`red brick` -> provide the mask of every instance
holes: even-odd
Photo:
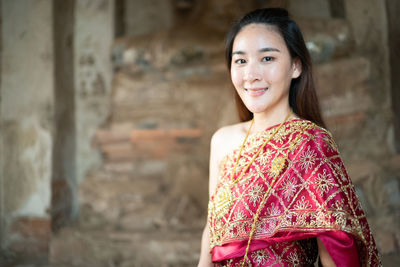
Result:
[[[170,130],[170,135],[174,137],[198,137],[202,136],[202,131],[199,129],[172,129],[174,130]]]
[[[49,218],[40,218],[22,217],[15,220],[11,226],[10,230],[12,234],[16,234],[20,235],[20,238],[17,238],[12,241],[10,246],[12,250],[21,255],[31,256],[34,255],[38,256],[40,254],[44,255],[48,254],[49,249],[49,245],[51,234],[51,229],[50,227],[51,223]]]
[[[136,153],[139,158],[143,158],[162,159],[168,157],[169,154],[173,148],[173,139],[164,137],[162,138],[158,138],[151,140],[135,140],[134,147],[135,155]]]
[[[48,240],[50,237],[50,219],[46,218],[38,218],[22,217],[20,218],[19,218],[12,224],[11,231],[17,233],[21,234],[24,238],[32,237],[33,238],[44,239]]]
[[[106,159],[117,160],[128,159],[132,159],[135,155],[132,145],[128,142],[124,142],[120,143],[116,143],[106,144],[101,146],[101,150]]]
[[[129,131],[125,131],[107,130],[97,130],[95,134],[95,139],[98,143],[103,144],[111,143],[124,142],[129,141],[130,134]]]
[[[183,151],[187,151],[191,144],[190,142],[182,142],[182,138],[186,140],[194,139],[198,139],[202,135],[202,131],[199,129],[153,129],[149,130],[148,129],[144,130],[131,130],[131,141],[133,145],[134,152],[137,157],[142,158],[163,159],[169,156],[171,152]]]
[[[132,130],[130,135],[131,137],[131,141],[134,143],[138,141],[147,140],[152,140],[157,141],[158,138],[164,138],[168,136],[168,134],[167,130],[163,129],[155,129],[147,130],[149,129],[144,129],[142,130]]]

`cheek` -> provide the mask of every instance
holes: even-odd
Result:
[[[288,69],[283,66],[277,65],[268,69],[264,72],[264,77],[271,82],[286,82],[286,80],[291,79],[290,75],[292,74],[288,72]]]
[[[242,75],[241,71],[233,69],[231,69],[231,79],[234,86],[237,87],[241,85],[243,79],[243,75]]]
[[[282,74],[282,69],[278,66],[280,65],[276,65],[274,66],[269,68],[265,70],[264,75],[265,78],[270,81],[279,81],[281,79],[283,72]]]

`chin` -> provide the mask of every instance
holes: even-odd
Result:
[[[268,110],[268,107],[257,107],[249,105],[249,106],[246,105],[247,108],[250,112],[255,113],[262,113]]]

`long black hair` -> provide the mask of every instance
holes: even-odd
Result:
[[[255,10],[243,16],[240,20],[236,22],[226,36],[226,58],[228,69],[231,70],[232,50],[234,41],[238,33],[246,26],[250,24],[262,24],[274,27],[280,33],[284,40],[291,56],[292,60],[296,59],[300,60],[302,71],[298,78],[292,79],[289,94],[289,105],[298,116],[311,121],[324,128],[325,124],[322,118],[318,100],[315,89],[312,73],[312,64],[310,55],[305,44],[303,36],[297,24],[290,18],[288,13],[285,9],[279,8],[266,8]],[[246,107],[237,92],[235,90],[235,98],[240,120],[245,121],[252,119],[253,115]]]

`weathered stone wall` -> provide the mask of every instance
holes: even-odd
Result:
[[[172,27],[173,23],[173,8],[171,4],[172,0],[137,0],[135,1],[124,1],[124,14],[123,21],[125,31],[125,35],[130,36],[134,36],[141,35],[152,32],[160,30],[166,30]]]
[[[53,168],[51,188],[52,192],[51,208],[52,228],[54,232],[61,227],[74,221],[78,215],[79,206],[77,196],[77,188],[76,153],[77,149],[76,142],[75,98],[74,73],[74,51],[73,40],[74,36],[75,6],[75,1],[55,1],[53,7],[53,12],[54,54],[55,94],[54,101],[55,110],[54,125],[54,141],[52,157],[52,166]]]
[[[332,18],[331,13],[330,5],[330,1],[328,0],[305,0],[299,1],[293,0],[289,0],[288,7],[288,11],[292,14],[298,17],[302,17],[320,19],[328,19]]]
[[[323,58],[314,58],[318,91],[321,101],[322,109],[329,128],[338,144],[347,169],[356,187],[356,190],[370,223],[380,251],[383,255],[384,264],[392,264],[400,262],[396,255],[400,246],[399,234],[400,214],[400,158],[395,151],[394,139],[397,138],[393,132],[394,115],[390,100],[390,68],[386,6],[384,1],[377,1],[371,0],[365,1],[341,0],[343,7],[336,6],[340,18],[344,13],[343,20],[332,20],[328,23],[321,21],[312,26],[315,35],[318,25],[324,30],[312,38],[306,33],[306,40],[314,40],[307,44],[312,54],[314,49],[322,52]],[[292,9],[294,1],[289,1],[289,8],[295,16],[306,17],[306,13],[297,13],[298,8]],[[319,13],[332,14],[332,0],[330,4],[324,6],[331,11],[323,10]],[[304,29],[311,29],[309,25],[303,23]],[[332,33],[331,39],[325,34]]]
[[[49,238],[50,177],[53,166],[53,208],[61,207],[61,216],[68,220],[79,215],[79,225],[61,229],[51,240],[50,259],[52,263],[76,266],[193,266],[198,260],[201,231],[204,224],[208,198],[207,194],[209,141],[213,132],[220,127],[237,121],[229,77],[224,64],[223,37],[232,20],[244,12],[259,6],[286,6],[301,26],[314,61],[316,78],[324,116],[336,140],[385,259],[395,258],[400,246],[400,223],[399,156],[394,153],[393,115],[390,104],[389,57],[385,3],[378,0],[314,0],[194,1],[186,0],[118,1],[125,5],[122,21],[126,36],[115,41],[112,51],[114,1],[82,0],[69,2],[64,14],[60,5],[57,10],[63,15],[53,22],[51,16],[52,2],[43,0],[25,1],[2,0],[0,100],[1,135],[0,156],[0,222],[2,246],[16,252],[29,248],[46,251]],[[56,55],[52,55],[53,48],[52,23],[54,23]],[[63,64],[64,69],[56,67],[54,84],[53,64]],[[55,183],[59,177],[65,182]]]
[[[88,170],[100,164],[100,157],[97,149],[92,147],[92,138],[96,128],[105,121],[108,114],[112,72],[111,65],[111,44],[114,37],[113,32],[114,1],[72,1],[68,2],[43,0],[27,1],[16,1],[2,0],[1,5],[1,90],[0,181],[1,249],[0,266],[6,261],[22,261],[30,257],[43,258],[46,262],[51,232],[51,222],[54,229],[76,219],[79,213],[77,186],[84,178]]]
[[[76,140],[77,150],[76,158],[77,178],[78,184],[82,181],[88,171],[101,163],[100,157],[97,149],[93,148],[92,143],[92,139],[95,131],[105,120],[109,113],[111,88],[112,70],[110,54],[114,36],[113,32],[114,28],[113,25],[114,1],[108,0],[83,0],[81,1],[76,1],[75,15],[74,42],[74,66],[75,88],[75,113],[77,142]]]
[[[55,95],[56,107],[56,117],[54,122],[56,126],[55,137],[56,144],[53,150],[53,164],[54,168],[52,188],[53,192],[52,197],[52,228],[55,230],[76,220],[79,216],[78,191],[78,185],[85,177],[88,171],[98,166],[101,162],[98,151],[92,145],[92,139],[95,131],[106,119],[109,112],[112,70],[110,54],[113,37],[113,16],[114,8],[113,1],[88,1],[55,2],[54,28],[56,47],[56,91]]]
[[[390,142],[388,142],[388,137],[393,128],[392,112],[390,98],[390,70],[386,7],[384,1],[376,0],[369,0],[365,1],[355,0],[347,0],[345,4],[347,16],[347,20],[351,26],[356,46],[353,54],[366,58],[370,63],[370,72],[368,76],[368,80],[367,89],[364,93],[370,97],[370,103],[365,105],[365,111],[367,119],[365,121],[365,134],[360,134],[360,144],[350,158],[358,157],[362,156],[378,158],[386,155],[390,155]]]
[[[120,124],[129,121],[125,126],[126,136],[131,130],[131,139],[124,145],[119,144],[101,143],[104,155],[115,163],[107,165],[115,167],[124,160],[117,158],[125,155],[125,160],[135,162],[138,154],[143,153],[141,149],[135,149],[134,130],[145,127],[154,128],[150,133],[162,132],[165,128],[194,127],[202,130],[203,134],[194,145],[196,152],[182,152],[165,159],[164,169],[158,169],[161,187],[153,194],[165,199],[164,211],[149,221],[148,226],[195,227],[204,214],[207,200],[206,189],[201,186],[207,182],[207,143],[212,132],[220,126],[236,120],[228,78],[223,76],[222,39],[224,30],[232,19],[238,14],[254,7],[255,3],[240,4],[234,1],[209,1],[197,6],[195,2],[186,7],[187,15],[181,10],[175,15],[180,23],[171,31],[153,34],[117,42],[115,51],[119,70],[115,78],[112,123]],[[392,113],[390,101],[388,46],[385,3],[378,1],[298,1],[292,0],[273,4],[287,7],[302,28],[315,65],[315,73],[323,114],[339,146],[341,153],[368,217],[380,249],[387,259],[396,252],[400,244],[398,239],[399,211],[399,157],[392,153]],[[111,124],[108,135],[120,133],[115,124]],[[150,155],[156,155],[161,146],[146,146],[153,151]],[[215,87],[226,88],[213,95]],[[202,42],[204,33],[208,36],[207,42]],[[204,109],[197,109],[202,102]],[[193,17],[197,17],[197,23],[193,23]],[[145,162],[153,160],[150,156]],[[160,142],[154,137],[154,143]],[[122,149],[131,146],[130,150]]]
[[[400,52],[398,48],[400,45],[400,28],[397,26],[400,25],[400,17],[397,15],[400,10],[400,6],[398,1],[393,1],[387,0],[386,4],[388,16],[388,34],[390,53],[390,58],[391,86],[391,101],[393,109],[394,114],[393,121],[394,119],[393,139],[393,143],[389,146],[393,147],[395,152],[400,153],[400,117],[395,115],[400,113]]]
[[[0,142],[1,170],[0,185],[1,189],[0,202],[1,206],[2,248],[9,248],[15,253],[39,254],[47,252],[50,233],[50,220],[48,212],[50,207],[51,155],[53,140],[52,136],[53,128],[53,57],[52,20],[52,1],[42,0],[26,1],[22,0],[12,1],[3,0],[1,4],[2,29],[1,88],[1,129]]]
[[[116,237],[113,231],[134,232],[130,242],[142,244],[131,251],[124,250],[121,262],[128,262],[136,258],[135,264],[183,266],[196,264],[200,244],[193,241],[193,236],[199,237],[204,224],[207,201],[208,165],[209,141],[212,133],[220,127],[237,121],[228,74],[224,66],[223,49],[224,34],[231,21],[241,13],[258,5],[269,5],[287,7],[302,28],[315,65],[315,74],[323,112],[329,127],[338,143],[344,160],[376,236],[379,248],[387,260],[397,249],[398,200],[398,158],[391,153],[387,136],[390,136],[391,112],[388,102],[388,66],[384,7],[378,2],[359,2],[356,8],[351,1],[270,1],[243,2],[225,1],[173,1],[174,27],[161,27],[150,33],[151,25],[143,25],[144,35],[129,34],[135,38],[121,38],[115,42],[113,53],[115,71],[112,99],[112,112],[107,123],[97,132],[96,139],[104,160],[103,167],[89,176],[80,187],[82,209],[81,227],[91,229],[108,229],[109,237],[104,238],[105,244],[112,236],[119,240],[126,239],[126,235]],[[73,245],[81,244],[87,235],[74,228],[77,239],[69,238],[70,245],[63,246],[61,240],[53,242],[59,252],[52,258],[56,262],[62,251],[74,254]],[[359,28],[371,24],[376,35],[362,40]],[[379,45],[380,68],[374,68],[375,61],[370,59]],[[363,17],[362,9],[369,14],[373,9],[380,10],[379,15]],[[117,251],[104,245],[111,258],[119,257]],[[378,99],[373,89],[378,83],[382,88]],[[171,244],[168,248],[159,249],[166,240]],[[151,252],[154,257],[146,259],[144,251]],[[82,256],[78,261],[85,262],[91,260]],[[69,236],[72,230],[66,230],[62,236]],[[189,245],[184,249],[177,239]],[[179,257],[175,251],[181,251],[186,257]],[[138,10],[132,9],[129,15],[134,16]],[[193,233],[190,238],[183,233]],[[87,238],[93,242],[94,235]]]
[[[352,103],[362,104],[351,120],[352,130],[348,128],[348,134],[338,140],[349,172],[355,184],[358,193],[373,229],[380,252],[388,259],[395,256],[400,247],[399,231],[400,227],[400,166],[400,156],[395,152],[394,139],[394,118],[396,114],[391,105],[389,48],[388,39],[387,9],[384,1],[375,0],[361,1],[344,1],[347,15],[346,19],[351,27],[355,42],[354,56],[360,57],[366,60],[368,71],[365,77],[362,95],[354,95]],[[356,67],[348,71],[356,74]]]

